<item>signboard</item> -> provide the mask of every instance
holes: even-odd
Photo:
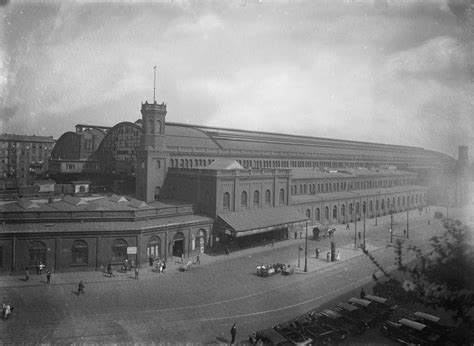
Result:
[[[133,254],[137,254],[137,247],[127,247],[127,253],[128,255]]]
[[[225,234],[230,235],[232,235],[231,230],[225,230]]]

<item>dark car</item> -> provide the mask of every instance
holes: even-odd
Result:
[[[382,321],[387,319],[393,312],[397,306],[392,306],[385,302],[388,301],[384,298],[379,297],[370,295],[366,295],[364,299],[361,299],[353,297],[348,300],[349,303],[369,313],[376,315],[378,319]],[[375,297],[378,300],[374,300]]]
[[[412,319],[415,321],[426,325],[428,329],[437,334],[439,334],[448,339],[450,339],[451,334],[454,332],[455,328],[441,324],[441,317],[418,311],[413,314]]]
[[[268,345],[285,346],[291,346],[295,344],[289,341],[279,333],[272,328],[269,328],[258,332],[257,335],[258,344]]]
[[[293,343],[295,345],[308,345],[312,344],[312,339],[300,333],[294,329],[294,328],[287,324],[281,324],[283,325],[278,325],[274,327],[275,332],[276,331],[289,341]]]
[[[351,324],[355,325],[360,331],[360,333],[364,332],[367,328],[368,330],[368,325],[364,322],[358,318],[357,318],[346,313],[346,310],[344,310],[336,306],[337,307],[332,307],[328,309],[341,315],[344,320]]]
[[[324,343],[322,344],[328,343],[334,340],[342,340],[346,338],[346,334],[340,332],[314,320],[308,315],[304,315],[292,321],[291,323],[296,330],[309,337],[315,342],[319,344]]]
[[[424,324],[404,318],[402,318],[397,322],[389,321],[385,321],[381,328],[381,332],[386,336],[403,344],[430,345],[441,345],[445,341],[443,337],[430,331]]]
[[[360,326],[351,323],[340,314],[339,313],[329,309],[326,309],[318,313],[314,312],[313,311],[310,315],[311,318],[331,328],[346,334],[350,334],[355,335],[360,334],[364,332],[365,328],[364,326]]]
[[[378,322],[378,318],[377,314],[368,311],[358,307],[358,306],[343,302],[338,305],[338,312],[347,317],[358,320],[365,324],[367,328],[375,326]]]

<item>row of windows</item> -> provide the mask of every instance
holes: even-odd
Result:
[[[255,190],[253,194],[253,207],[260,208],[260,191]],[[223,208],[230,211],[230,193],[225,192],[223,196]],[[248,194],[246,190],[241,193],[241,208],[248,208]],[[264,201],[265,205],[270,205],[271,201],[271,192],[268,188],[265,192]],[[280,188],[279,195],[279,204],[281,205],[285,204],[285,190]]]
[[[418,194],[417,195],[405,196],[394,198],[396,197],[386,199],[386,205],[385,203],[385,199],[381,199],[381,203],[380,203],[382,211],[388,211],[396,207],[405,206],[405,200],[407,206],[410,206],[410,199],[412,206],[417,205],[423,201],[424,195]],[[358,215],[360,214],[360,206],[359,202],[355,202],[355,208],[353,207],[353,203],[349,203],[348,206],[349,211],[348,212],[350,216]],[[371,214],[379,211],[379,202],[377,199],[374,204],[371,200],[368,205],[368,212]],[[338,218],[338,207],[334,204],[332,212],[332,218]],[[320,209],[316,207],[315,212],[315,220],[319,221],[321,216],[320,213]],[[324,210],[324,218],[329,221],[329,207],[326,206]],[[364,215],[367,211],[367,203],[365,200],[362,204],[362,212]],[[346,210],[345,204],[342,204],[341,209],[341,216],[344,217],[346,216]],[[308,218],[311,218],[311,210],[307,208],[305,213]],[[374,211],[374,206],[375,204],[375,209]]]
[[[390,187],[406,185],[415,183],[415,179],[391,179],[393,180],[357,181],[333,182],[317,184],[316,183],[302,184],[296,184],[292,185],[291,190],[292,195],[300,194],[307,194],[308,192],[312,194],[318,193],[331,192],[351,190],[379,188],[383,188]]]
[[[205,167],[211,164],[214,160],[212,159],[171,159],[170,162],[170,167],[183,168],[204,167]]]

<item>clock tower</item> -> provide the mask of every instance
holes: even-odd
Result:
[[[161,188],[163,184],[166,172],[167,159],[166,144],[166,126],[165,119],[167,112],[165,103],[158,104],[155,100],[153,103],[146,102],[141,105],[142,121],[142,132],[139,152],[137,154],[136,194],[137,198],[146,202],[150,202],[159,198]]]

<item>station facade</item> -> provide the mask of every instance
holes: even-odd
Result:
[[[126,196],[115,195],[105,198],[91,199],[66,196],[50,203],[39,203],[23,200],[1,207],[0,270],[21,270],[42,260],[60,270],[97,269],[110,263],[118,265],[127,257],[142,265],[150,255],[167,260],[174,256],[192,257],[203,251],[221,251],[225,248],[237,249],[272,241],[285,241],[293,232],[312,226],[351,222],[427,206],[430,182],[420,179],[420,172],[429,171],[447,172],[455,166],[457,161],[446,155],[421,148],[199,126],[166,122],[167,109],[165,104],[144,102],[141,109],[142,117],[135,122],[122,122],[109,128],[88,126],[85,132],[95,131],[103,139],[92,142],[96,149],[78,152],[77,148],[84,135],[68,135],[59,140],[50,161],[52,173],[75,180],[89,179],[94,184],[95,176],[114,180]],[[71,172],[62,169],[75,158],[81,162],[80,168]]]

